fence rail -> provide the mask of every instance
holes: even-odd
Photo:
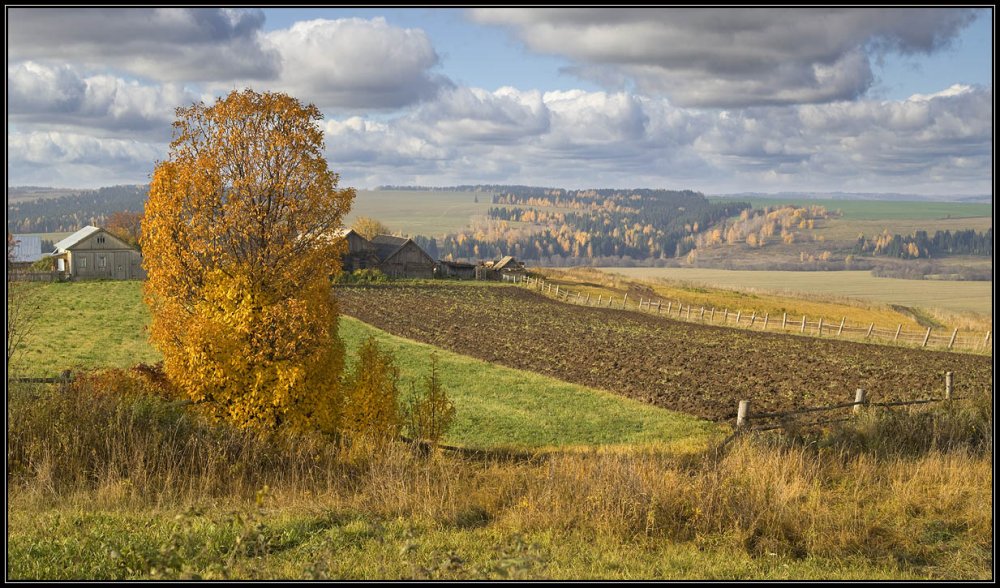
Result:
[[[855,401],[820,407],[811,407],[776,413],[752,413],[750,400],[740,400],[737,407],[737,420],[734,432],[719,445],[720,450],[742,433],[761,432],[786,428],[790,422],[789,418],[804,414],[837,410],[847,408],[852,408],[851,416],[796,424],[803,427],[817,426],[850,421],[859,415],[864,408],[873,407],[880,407],[884,408],[940,402],[949,402],[967,399],[953,395],[953,372],[945,372],[944,397],[899,401],[877,402],[869,402],[865,390],[860,388],[855,391]],[[768,424],[761,426],[750,426],[753,419],[766,420],[779,418],[782,422],[778,424]]]
[[[918,332],[905,331],[901,323],[894,328],[869,324],[849,324],[845,316],[832,321],[824,317],[793,316],[783,313],[779,316],[736,309],[687,305],[679,301],[641,298],[637,301],[626,294],[622,297],[600,294],[595,298],[589,293],[585,295],[561,285],[530,277],[504,276],[504,280],[523,286],[572,304],[636,311],[698,323],[784,333],[909,345],[967,351],[990,351],[991,330],[981,333],[956,329],[943,332],[929,327]]]

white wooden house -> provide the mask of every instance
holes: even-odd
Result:
[[[146,279],[146,274],[142,267],[141,254],[135,249],[103,229],[95,226],[87,226],[55,244],[55,249],[52,255],[55,270],[68,279],[75,280],[98,279]]]

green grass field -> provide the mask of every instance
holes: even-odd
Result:
[[[779,293],[792,292],[837,297],[846,297],[886,304],[893,304],[926,309],[941,309],[953,312],[972,312],[992,316],[992,282],[972,281],[912,280],[873,277],[868,271],[744,271],[694,268],[621,268],[607,267],[598,269],[638,279],[665,279],[724,288],[749,289]]]
[[[344,224],[349,227],[355,218],[364,216],[377,219],[393,231],[407,234],[439,237],[468,227],[474,216],[486,216],[490,206],[491,194],[470,192],[390,191],[359,190],[352,209]]]
[[[431,352],[437,352],[443,384],[457,406],[456,421],[444,440],[449,443],[473,447],[507,447],[530,448],[656,443],[700,446],[719,430],[711,423],[602,392],[528,372],[495,365],[394,336],[349,317],[341,317],[340,330],[350,360],[355,349],[371,334],[395,354],[401,373],[401,389],[405,393],[427,373]],[[82,369],[106,367],[128,367],[141,362],[153,363],[162,359],[145,337],[150,316],[141,298],[141,282],[104,281],[33,285],[36,298],[44,310],[35,323],[21,365],[25,374],[44,377],[56,376],[64,369]]]

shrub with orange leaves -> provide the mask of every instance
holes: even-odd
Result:
[[[339,411],[343,347],[337,335],[337,308],[328,277],[339,272],[342,241],[334,238],[356,194],[353,188],[337,189],[338,175],[328,170],[323,153],[323,133],[316,123],[322,116],[317,108],[280,93],[258,93],[246,90],[233,92],[208,107],[202,103],[178,109],[169,156],[155,167],[142,224],[143,263],[148,275],[144,298],[152,310],[151,339],[164,355],[164,369],[171,383],[217,416],[229,418],[243,427],[336,430]]]

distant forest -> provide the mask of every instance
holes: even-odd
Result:
[[[8,202],[7,213],[7,231],[15,233],[41,233],[74,231],[87,225],[103,226],[111,214],[117,211],[143,212],[149,189],[149,185],[120,185],[92,190],[82,191],[63,197],[12,203]]]
[[[490,222],[485,226],[447,236],[439,241],[417,239],[418,244],[436,248],[441,256],[456,259],[479,259],[511,255],[524,260],[545,260],[551,262],[570,259],[629,258],[638,260],[663,259],[682,256],[695,247],[695,236],[700,230],[749,208],[751,204],[743,202],[711,203],[699,192],[642,189],[632,190],[603,189],[599,190],[569,190],[503,185],[504,191],[493,195],[488,217]]]
[[[971,255],[993,257],[993,229],[989,228],[984,232],[979,232],[972,229],[954,231],[937,231],[932,238],[924,231],[917,231],[909,236],[883,234],[870,239],[860,236],[853,250],[856,255],[866,255],[896,257],[904,259],[930,258],[951,255]]]

